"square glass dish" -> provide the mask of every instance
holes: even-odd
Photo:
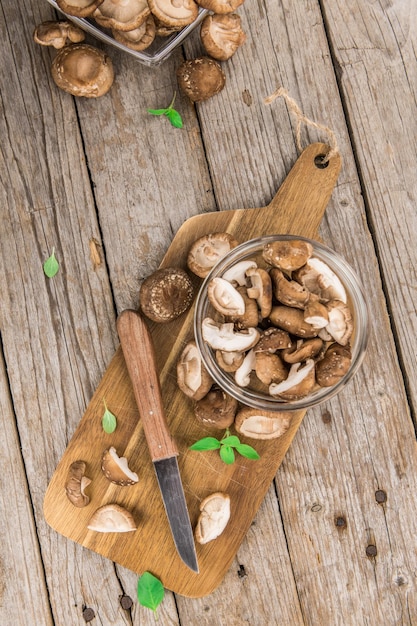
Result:
[[[200,8],[198,16],[194,22],[186,26],[179,31],[167,37],[156,37],[152,44],[146,49],[142,51],[136,51],[115,40],[111,35],[111,31],[107,31],[99,26],[93,19],[87,18],[81,18],[66,14],[60,9],[55,0],[47,0],[54,8],[68,19],[90,34],[94,37],[110,45],[131,55],[143,64],[151,67],[159,65],[169,57],[170,55],[201,22],[209,10]]]

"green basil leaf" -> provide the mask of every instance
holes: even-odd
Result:
[[[193,444],[190,448],[191,450],[202,451],[218,449],[221,447],[219,440],[213,437],[206,437],[199,440]]]
[[[160,580],[149,572],[144,572],[139,579],[137,589],[137,596],[140,604],[145,607],[155,611],[164,598],[164,588]]]
[[[112,434],[115,430],[117,425],[117,421],[115,416],[105,405],[105,411],[102,417],[102,424],[103,430],[108,434]]]
[[[232,435],[221,439],[221,443],[224,445],[235,447],[240,444],[240,441],[238,437],[234,435]]]
[[[47,277],[50,278],[54,277],[57,273],[59,269],[59,264],[55,256],[54,250],[53,248],[52,253],[48,259],[44,262],[43,267],[44,272]]]
[[[229,446],[225,445],[223,445],[220,450],[219,453],[221,458],[224,463],[229,464],[233,464],[235,460],[235,456],[233,448]]]
[[[260,458],[259,454],[256,451],[252,446],[245,444],[241,444],[241,443],[235,447],[238,453],[245,457],[249,459],[256,460]]]
[[[147,112],[152,115],[157,116],[165,115],[169,109],[165,108],[163,109],[147,109]]]
[[[182,128],[183,126],[183,122],[180,114],[174,109],[168,109],[165,114],[166,116],[169,120],[172,125],[177,128]]]

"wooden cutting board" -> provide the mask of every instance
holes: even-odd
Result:
[[[165,588],[186,596],[199,597],[209,594],[218,586],[229,567],[264,497],[303,418],[305,411],[292,412],[290,429],[279,439],[268,441],[246,440],[262,456],[255,462],[241,457],[232,465],[224,465],[216,451],[204,452],[189,451],[189,446],[202,437],[212,435],[221,436],[224,432],[210,430],[198,424],[193,416],[192,403],[176,386],[176,362],[183,347],[192,337],[193,309],[175,321],[167,324],[148,323],[154,343],[167,421],[179,449],[178,460],[191,521],[194,528],[199,514],[199,503],[208,495],[217,491],[229,493],[231,500],[231,517],[223,535],[206,545],[196,545],[200,572],[196,574],[186,567],[177,554],[170,531],[120,346],[101,381],[49,484],[44,501],[44,514],[49,525],[61,534],[139,574],[149,570],[161,580]],[[319,225],[337,179],[341,164],[339,156],[332,157],[326,168],[317,166],[317,158],[329,149],[323,144],[312,144],[304,150],[270,204],[266,207],[209,213],[193,217],[185,222],[175,236],[160,267],[176,266],[186,268],[187,252],[193,241],[202,235],[212,232],[227,231],[241,242],[263,235],[282,233],[317,238]],[[98,507],[109,503],[118,503],[132,512],[138,527],[134,533],[99,533],[86,529],[89,519]],[[100,468],[102,452],[110,446],[114,446],[119,456],[126,456],[131,469],[139,475],[139,482],[134,486],[120,487],[112,484],[104,476]],[[77,509],[67,499],[64,488],[69,465],[76,460],[84,460],[87,465],[86,475],[93,481],[86,491],[92,500],[85,508]],[[117,418],[117,428],[113,434],[107,434],[102,430],[103,399]],[[196,293],[202,280],[193,277]]]

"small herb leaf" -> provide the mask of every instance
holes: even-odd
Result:
[[[221,458],[224,463],[229,464],[233,464],[235,460],[235,454],[233,449],[231,446],[223,445],[221,446],[219,453]]]
[[[245,444],[239,443],[236,447],[236,451],[241,455],[249,459],[256,460],[260,458],[259,454],[256,451],[252,446]]]
[[[221,439],[221,444],[229,446],[236,447],[240,444],[240,441],[238,437],[233,435],[231,435]]]
[[[145,607],[155,611],[164,598],[164,588],[160,580],[149,572],[144,572],[138,581],[137,592],[138,599],[140,604]]]
[[[165,115],[169,120],[172,125],[173,126],[177,128],[182,128],[183,126],[183,122],[181,116],[178,111],[175,111],[177,110],[170,108],[172,109],[168,109]]]
[[[47,277],[50,278],[54,277],[57,273],[59,269],[59,264],[55,256],[54,249],[53,247],[50,257],[44,262],[43,267],[44,272]]]
[[[107,407],[105,400],[103,400],[105,410],[102,417],[102,424],[103,430],[108,434],[112,434],[115,430],[117,425],[117,421],[115,416]]]
[[[193,444],[189,449],[197,451],[202,451],[218,449],[222,446],[219,440],[213,437],[206,437],[199,440]]]

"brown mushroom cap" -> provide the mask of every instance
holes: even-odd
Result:
[[[101,464],[101,469],[108,480],[113,483],[122,486],[127,486],[135,484],[138,482],[138,475],[129,469],[127,459],[124,457],[118,457],[115,447],[111,447],[103,452]]]
[[[285,362],[291,364],[296,363],[300,363],[309,359],[317,356],[323,348],[324,344],[322,340],[318,337],[305,340],[300,339],[293,343],[291,347],[282,351],[282,357]]]
[[[97,7],[102,4],[103,0],[56,0],[58,7],[66,14],[82,18],[92,15]]]
[[[303,266],[313,253],[313,248],[311,244],[302,240],[291,240],[287,241],[283,240],[268,243],[264,246],[263,255],[266,262],[273,266],[281,269],[287,272],[291,272]]]
[[[45,46],[51,46],[57,49],[61,49],[68,43],[79,43],[85,40],[85,34],[82,29],[68,21],[45,21],[36,27],[33,35],[35,43]]]
[[[272,268],[270,274],[272,285],[273,293],[276,299],[282,304],[300,309],[304,309],[310,298],[310,292],[297,282],[293,280],[289,280],[279,268]]]
[[[278,354],[266,352],[255,352],[255,371],[257,376],[261,382],[267,385],[271,384],[272,382],[279,383],[286,379],[288,375],[288,371]]]
[[[182,27],[192,23],[197,18],[199,9],[197,3],[193,0],[148,0],[150,9],[159,21],[169,27]]]
[[[202,278],[205,278],[216,263],[227,253],[238,245],[237,241],[231,234],[224,232],[215,232],[199,237],[192,245],[189,250],[187,258],[187,266],[193,273]]]
[[[85,44],[75,44],[63,48],[59,50],[52,63],[51,69],[53,78],[57,86],[72,95],[93,98],[101,96],[108,92],[113,82],[114,76],[113,65],[110,58],[102,51],[92,46]]]
[[[207,15],[203,20],[200,31],[200,36],[204,47],[209,55],[213,58],[220,61],[228,60],[246,40],[246,35],[242,29],[240,15],[233,14],[221,14]]]
[[[271,353],[289,348],[292,344],[290,336],[288,332],[280,328],[270,327],[263,331],[260,338],[255,347],[255,352],[267,352]]]
[[[177,383],[180,389],[189,397],[195,400],[199,400],[205,396],[211,389],[213,381],[202,361],[200,353],[196,345],[195,341],[190,341],[184,348],[177,363]]]
[[[237,413],[235,421],[235,428],[241,434],[250,438],[257,439],[272,439],[277,438],[284,434],[288,429],[291,421],[291,413],[287,412],[278,412],[262,411],[258,409],[243,407]]]
[[[221,67],[215,60],[208,57],[198,57],[198,58],[184,61],[177,69],[177,78],[180,89],[194,102],[201,102],[219,93],[225,85],[226,79],[225,75]]]
[[[81,508],[85,506],[89,503],[90,499],[84,492],[84,490],[91,482],[91,480],[85,476],[86,464],[83,460],[77,460],[69,466],[65,488],[66,494],[71,503],[76,507]]]
[[[145,20],[138,28],[128,31],[122,31],[115,29],[112,30],[112,34],[115,40],[129,48],[138,51],[144,50],[152,44],[156,35],[156,31],[155,22],[153,16],[149,15]]]
[[[219,350],[215,350],[215,355],[216,361],[223,371],[231,373],[236,371],[242,364],[245,356],[245,352],[228,352]]]
[[[287,379],[277,384],[273,383],[269,386],[269,391],[272,396],[277,396],[283,399],[291,401],[305,397],[313,390],[315,383],[315,364],[313,360],[309,359],[304,364],[296,363],[292,365],[289,373]]]
[[[316,380],[319,385],[323,387],[330,387],[337,383],[348,371],[351,364],[351,354],[350,345],[342,346],[337,343],[333,343],[327,350],[322,360],[318,361],[316,365]]]
[[[205,397],[195,402],[194,409],[194,413],[197,419],[204,425],[220,429],[228,428],[234,421],[238,405],[238,402],[231,396],[227,394],[217,386],[214,386]]]
[[[191,307],[193,296],[193,286],[189,277],[185,271],[180,268],[161,268],[153,273],[144,280],[141,286],[139,294],[139,300],[142,311],[149,319],[159,323],[163,323],[171,321],[175,319]]]
[[[227,14],[231,13],[244,3],[244,0],[196,0],[201,7],[209,10],[217,14]]]
[[[293,334],[299,337],[308,338],[317,336],[318,332],[313,326],[305,322],[303,312],[302,310],[282,305],[278,305],[273,307],[269,318],[272,324]]]
[[[127,0],[121,1],[107,0],[103,0],[93,13],[93,16],[97,23],[105,28],[116,29],[122,31],[129,31],[138,28],[146,19],[150,14],[150,9],[147,0]]]
[[[237,287],[237,291],[242,297],[244,304],[244,313],[240,315],[239,314],[231,315],[227,315],[227,321],[233,321],[237,329],[243,329],[251,327],[256,327],[259,322],[259,314],[258,307],[256,301],[248,297],[246,288],[242,287]]]
[[[114,503],[103,505],[103,506],[96,510],[90,519],[87,528],[93,531],[107,533],[112,532],[116,532],[120,533],[125,532],[135,531],[137,527],[132,515],[126,508]]]
[[[230,508],[230,495],[223,493],[217,492],[210,495],[203,500],[200,505],[200,513],[195,530],[195,538],[198,543],[205,544],[217,538],[224,530],[230,518],[231,511]]]
[[[269,316],[272,306],[272,282],[269,274],[264,268],[250,268],[245,272],[250,284],[247,290],[248,297],[255,299],[259,308],[261,318],[265,318]]]

